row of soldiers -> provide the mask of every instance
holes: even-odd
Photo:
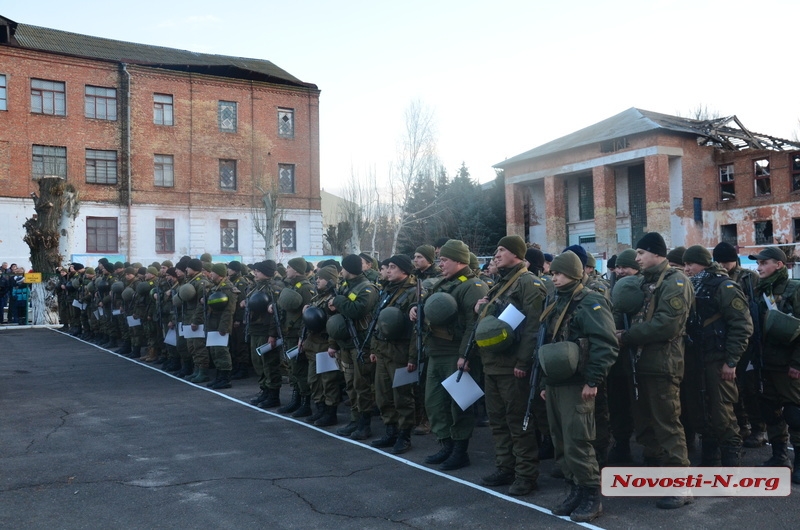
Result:
[[[250,403],[327,427],[338,424],[336,410],[346,392],[350,405],[350,421],[336,432],[361,441],[371,437],[371,417],[378,412],[386,432],[370,443],[399,455],[411,449],[411,430],[427,419],[441,449],[424,460],[448,471],[469,465],[468,445],[475,425],[475,413],[459,408],[442,385],[457,370],[466,371],[482,386],[495,449],[496,471],[482,480],[486,486],[508,486],[510,495],[526,495],[536,490],[540,459],[551,441],[558,470],[570,486],[569,496],[552,511],[579,521],[590,521],[602,513],[598,472],[608,456],[615,464],[630,460],[630,440],[634,431],[648,465],[687,466],[686,425],[702,434],[704,464],[738,465],[743,441],[733,409],[741,393],[754,433],[763,420],[774,454],[766,465],[791,466],[787,442],[800,446],[797,356],[794,352],[792,319],[775,325],[775,313],[792,314],[797,291],[785,270],[786,256],[772,247],[751,258],[759,261],[758,280],[738,266],[735,251],[720,244],[712,255],[701,246],[679,251],[681,265],[655,232],[615,258],[610,283],[596,273],[593,258],[577,245],[551,258],[514,235],[500,239],[488,273],[481,274],[468,247],[457,239],[417,248],[413,257],[394,255],[376,267],[370,256],[352,255],[311,266],[301,258],[292,259],[281,276],[272,260],[245,267],[237,262],[210,265],[187,257],[173,267],[162,264],[162,274],[113,266],[132,301],[102,293],[95,279],[97,307],[113,307],[161,324],[143,360],[165,357],[164,367],[198,384],[209,380],[209,349],[218,374],[211,388],[229,388],[232,368],[251,363],[259,379],[260,392]],[[183,338],[186,328],[197,329],[231,335],[228,347],[206,347],[204,338]],[[121,331],[122,352],[137,356],[144,341]],[[333,357],[340,369],[316,374],[317,354]],[[392,385],[397,370],[418,374],[420,384]],[[692,502],[691,495],[659,499],[658,507],[675,508]],[[280,406],[282,375],[287,374],[293,389],[290,402]],[[99,330],[114,345],[114,327],[135,329],[124,319]],[[515,327],[504,316],[510,305],[524,317]],[[164,347],[157,339],[176,329],[176,346]],[[686,410],[704,413],[681,419],[681,402]],[[136,308],[151,301],[156,308],[152,314]],[[104,277],[111,281],[106,264],[101,263]]]

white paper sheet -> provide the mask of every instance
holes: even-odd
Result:
[[[98,307],[98,310],[99,316],[104,316],[104,308],[102,307]]]
[[[513,304],[509,304],[504,310],[498,318],[500,320],[505,322],[510,325],[513,330],[515,330],[525,318],[525,315],[516,308]]]
[[[413,384],[419,382],[419,369],[416,369],[412,372],[408,372],[407,367],[401,367],[397,368],[394,374],[392,387],[394,388],[402,386],[409,384]]]
[[[99,310],[95,310],[93,313],[94,317],[99,320],[100,316]]]
[[[294,347],[286,351],[286,355],[289,359],[293,359],[298,357],[299,351],[298,347]]]
[[[141,320],[137,319],[132,316],[127,316],[127,322],[129,327],[133,327],[140,326],[141,324]]]
[[[169,329],[166,334],[164,338],[164,343],[168,345],[175,346],[177,346],[177,337],[176,330],[174,329]]]
[[[113,310],[112,311],[112,315],[115,316],[121,315],[121,310],[119,309],[115,309]]]
[[[227,347],[229,339],[229,334],[222,335],[216,331],[211,331],[207,333],[206,342],[206,347],[213,347],[217,346],[222,347]]]
[[[72,306],[81,309],[83,309],[83,304],[82,304],[76,299],[72,301]]]
[[[262,356],[274,348],[267,342],[257,348],[256,347],[256,351],[259,356]],[[275,348],[282,346],[284,340],[280,339],[276,340]]]
[[[339,368],[337,362],[335,358],[330,357],[327,351],[323,352],[316,353],[316,373],[319,374],[338,370]]]
[[[202,324],[198,326],[196,331],[193,331],[191,326],[184,326],[183,329],[184,337],[188,339],[189,338],[205,338],[205,333],[204,326]]]
[[[453,399],[459,406],[464,411],[476,401],[485,394],[484,393],[470,375],[469,372],[463,372],[461,379],[457,384],[456,381],[459,371],[457,370],[452,375],[442,382],[443,386]]]

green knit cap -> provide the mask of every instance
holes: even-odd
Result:
[[[640,271],[640,265],[635,261],[636,255],[636,251],[632,247],[621,252],[617,257],[616,263],[616,267],[627,268],[631,268]]]
[[[551,272],[558,272],[570,278],[578,280],[582,279],[584,274],[582,263],[577,255],[571,251],[567,251],[555,257],[550,267]]]
[[[469,247],[460,240],[450,239],[440,248],[440,256],[444,257],[463,264],[469,264],[470,260],[470,255]]]
[[[682,257],[683,263],[695,263],[707,267],[711,265],[712,261],[711,253],[704,247],[700,245],[694,245],[686,249]]]

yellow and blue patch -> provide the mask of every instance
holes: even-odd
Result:
[[[683,280],[677,278],[676,283],[679,287],[683,287],[684,285],[684,284]]]
[[[596,311],[602,308],[601,304],[597,303],[596,303],[592,306],[592,310]]]

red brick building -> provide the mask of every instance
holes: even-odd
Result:
[[[581,244],[594,253],[609,256],[632,245],[647,231],[661,232],[669,246],[701,244],[711,248],[723,239],[740,248],[800,242],[800,144],[748,131],[735,116],[709,120],[693,120],[632,108],[610,118],[499,163],[495,167],[505,170],[508,232],[521,234],[556,253],[569,244]]]
[[[266,242],[257,232],[255,216],[262,210],[264,192],[273,192],[278,198],[277,258],[322,253],[322,220],[320,208],[318,87],[300,80],[266,60],[220,56],[110,40],[22,24],[0,17],[0,204],[5,215],[0,227],[0,255],[6,261],[27,261],[28,249],[22,241],[22,223],[34,212],[30,194],[38,191],[35,176],[55,174],[65,177],[79,192],[80,208],[67,258],[71,255],[121,255],[132,261],[147,262],[210,252],[218,259],[263,260]]]

